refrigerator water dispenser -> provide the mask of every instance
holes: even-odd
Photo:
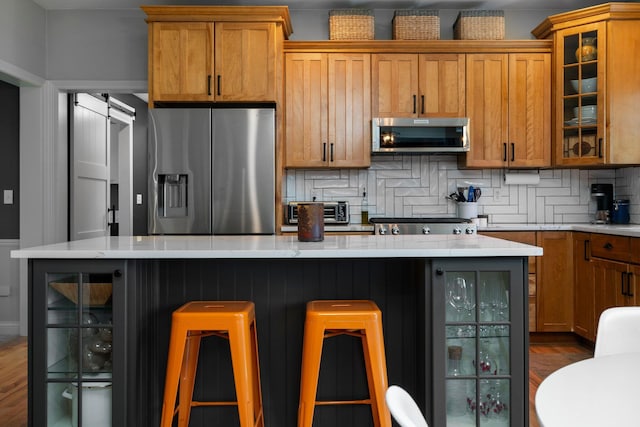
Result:
[[[160,188],[158,204],[159,216],[164,217],[186,217],[188,214],[187,206],[188,200],[188,180],[186,174],[158,174],[158,184]]]

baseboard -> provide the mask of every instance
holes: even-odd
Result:
[[[16,336],[19,335],[19,322],[0,322],[0,335],[12,336]]]

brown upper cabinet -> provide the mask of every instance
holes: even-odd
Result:
[[[370,54],[362,53],[337,53],[303,52],[301,53],[286,53],[285,61],[285,167],[334,168],[352,167],[357,168],[370,166],[371,136],[371,105]]]
[[[553,117],[554,165],[564,166],[611,165],[623,165],[640,164],[640,152],[637,148],[637,142],[640,138],[640,129],[637,125],[637,95],[640,90],[640,73],[634,47],[640,44],[640,3],[616,3],[604,4],[548,17],[531,32],[537,37],[552,39],[554,46]]]
[[[278,83],[282,66],[282,42],[292,31],[287,7],[189,6],[184,7],[170,6],[143,6],[149,26],[149,102],[151,107],[156,102],[271,101],[278,101]]]
[[[380,117],[465,117],[465,54],[419,54],[381,53],[372,55],[372,116]]]
[[[466,109],[470,122],[470,150],[467,154],[465,166],[486,168],[519,167],[548,167],[551,163],[551,134],[550,119],[551,79],[551,59],[549,53],[488,53],[488,54],[466,54]]]

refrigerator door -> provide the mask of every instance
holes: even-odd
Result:
[[[213,234],[275,234],[275,110],[271,108],[256,108],[254,109],[212,109],[213,173]]]
[[[211,234],[211,109],[149,109],[149,127],[148,148],[150,173],[149,182],[149,234]]]

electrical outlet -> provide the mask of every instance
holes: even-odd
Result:
[[[136,204],[138,205],[142,205],[143,201],[143,195],[141,194],[137,194],[136,197]]]
[[[3,194],[4,200],[3,204],[13,204],[13,190],[4,190]]]
[[[502,195],[502,194],[501,190],[496,188],[496,189],[493,190],[493,197],[494,201],[498,201],[501,199]]]

